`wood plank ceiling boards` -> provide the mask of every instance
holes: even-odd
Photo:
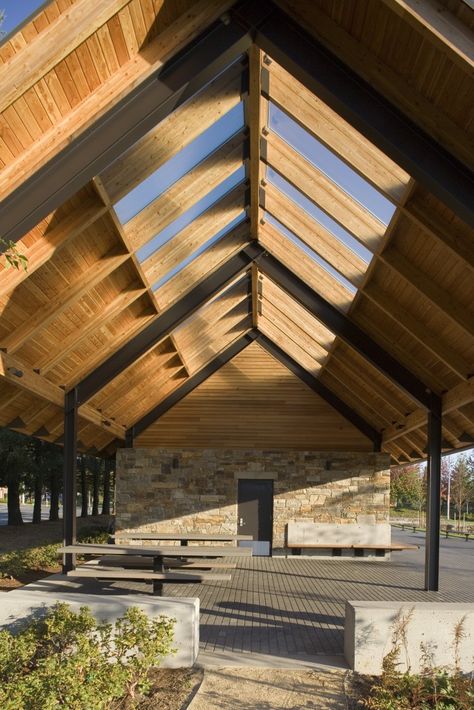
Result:
[[[1,426],[20,424],[22,430],[56,442],[65,438],[61,412],[65,391],[79,393],[80,445],[110,453],[136,424],[139,443],[178,442],[177,428],[183,427],[197,446],[213,440],[206,422],[201,443],[192,423],[193,411],[216,425],[228,384],[254,383],[256,401],[269,392],[262,373],[285,388],[285,408],[302,396],[307,409],[300,433],[293,431],[295,446],[307,446],[313,415],[334,426],[334,446],[371,450],[376,440],[397,461],[416,461],[427,455],[426,410],[432,398],[442,406],[444,445],[461,449],[474,432],[474,236],[472,226],[472,162],[474,139],[470,110],[474,100],[473,57],[474,12],[459,0],[449,0],[439,13],[429,0],[337,3],[332,0],[267,2],[126,0],[78,0],[69,6],[53,0],[37,17],[0,46],[0,74],[3,88],[0,111],[0,210],[4,232],[28,258],[28,271],[0,268]],[[279,426],[268,411],[249,426],[238,423],[241,401],[230,411],[238,441],[269,441]],[[331,394],[339,409],[321,403],[314,387]],[[359,343],[372,342],[375,359]],[[223,442],[233,435],[222,429]]]

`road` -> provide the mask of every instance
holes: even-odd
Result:
[[[33,504],[25,504],[20,506],[24,523],[25,522],[31,522],[33,513]],[[0,503],[0,525],[7,525],[8,517],[7,508],[7,504],[3,503]],[[49,520],[49,505],[42,505],[42,520]],[[59,512],[59,517],[62,517],[62,507],[60,507]],[[81,510],[79,507],[77,510],[77,515],[80,515]]]
[[[471,586],[474,573],[474,540],[465,541],[465,538],[448,538],[440,537],[440,572],[442,576],[444,571],[453,573],[466,579]],[[419,550],[415,551],[405,551],[402,553],[398,553],[403,564],[420,568],[424,567],[425,546],[424,533],[415,533],[407,531],[403,531],[399,528],[392,527],[392,542],[409,543],[419,545]],[[392,559],[399,559],[394,553]]]

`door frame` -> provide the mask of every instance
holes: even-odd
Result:
[[[270,531],[271,531],[269,543],[269,557],[272,557],[273,547],[273,532],[274,510],[274,485],[275,479],[272,477],[252,477],[249,475],[243,475],[242,477],[238,476],[236,479],[236,526],[238,531],[239,509],[239,485],[240,481],[262,482],[271,483],[271,495],[270,518]]]

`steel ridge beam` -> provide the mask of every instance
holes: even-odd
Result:
[[[219,293],[229,282],[243,271],[249,268],[253,260],[263,253],[263,248],[256,244],[251,244],[230,258],[216,270],[205,278],[173,305],[156,318],[147,326],[121,347],[81,381],[76,385],[78,406],[85,402],[169,334],[183,321],[208,302],[210,298]]]
[[[258,267],[269,277],[300,303],[314,316],[343,341],[361,355],[383,374],[425,408],[430,409],[434,400],[437,402],[441,398],[432,392],[429,388],[385,350],[348,317],[327,301],[274,257],[266,252],[257,258]]]
[[[2,237],[8,241],[17,241],[52,211],[73,195],[91,179],[109,165],[151,129],[204,87],[213,79],[245,54],[252,42],[250,31],[231,22],[218,21],[181,52],[143,82],[116,105],[84,131],[44,166],[39,169],[0,203],[0,220]]]
[[[126,433],[126,439],[127,445],[133,444],[133,440],[175,405],[247,347],[258,337],[257,331],[252,330],[240,337],[224,350],[217,354],[215,358],[200,370],[191,376],[181,385],[131,427]]]
[[[272,13],[267,13],[257,26],[249,29],[254,32],[255,42],[260,48],[358,130],[369,140],[447,205],[468,224],[474,227],[474,175],[469,168],[439,144],[380,93],[316,39],[310,35],[282,10],[275,8]],[[253,20],[251,6],[255,3],[250,3],[250,7],[232,11],[233,17],[244,28]]]
[[[256,341],[271,355],[301,380],[305,384],[321,397],[332,407],[363,434],[373,442],[374,451],[381,451],[381,446],[382,434],[374,428],[354,410],[342,400],[326,386],[304,368],[266,335],[259,333]]]

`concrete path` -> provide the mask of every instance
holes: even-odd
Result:
[[[297,710],[308,708],[323,710],[346,710],[347,706],[344,685],[345,672],[340,670],[297,671],[254,668],[233,668],[206,669],[202,685],[189,707],[190,710]]]

